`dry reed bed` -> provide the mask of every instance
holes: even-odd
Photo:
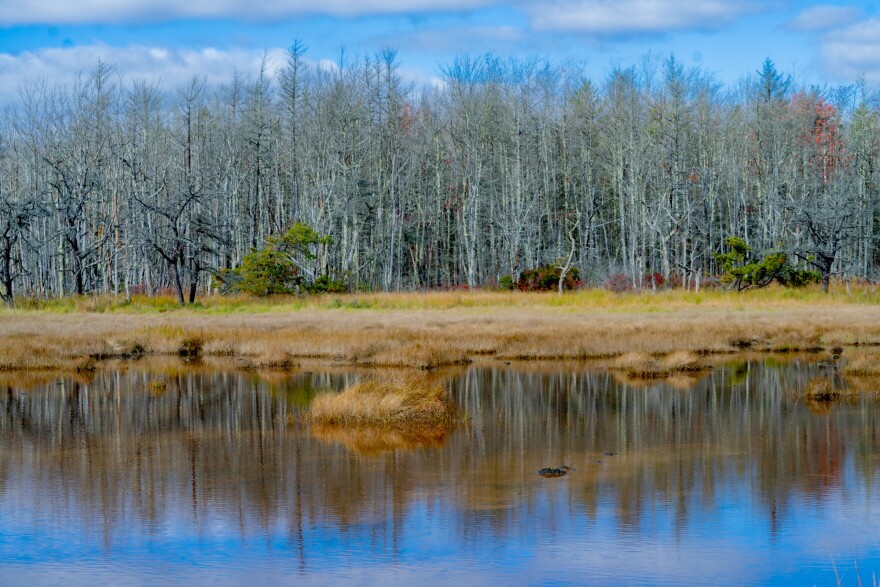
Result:
[[[830,305],[819,308],[799,306],[743,310],[715,306],[671,307],[654,312],[609,310],[592,308],[576,311],[564,306],[469,307],[465,305],[448,309],[380,310],[319,309],[286,313],[228,314],[221,315],[184,311],[159,314],[0,312],[0,370],[72,369],[86,357],[105,358],[139,356],[145,354],[176,355],[187,342],[198,341],[203,356],[236,357],[244,368],[289,368],[303,360],[372,367],[405,367],[427,369],[464,363],[482,356],[505,360],[577,360],[651,355],[647,370],[665,370],[656,357],[682,352],[700,356],[748,350],[787,352],[844,346],[880,344],[880,307],[868,305]]]
[[[880,355],[876,354],[859,354],[848,360],[842,370],[844,375],[851,376],[874,377],[880,376]]]
[[[841,353],[842,349],[833,349],[830,360],[818,361],[824,368],[824,374],[812,378],[798,393],[811,410],[821,413],[826,413],[828,409],[821,404],[843,401],[855,401],[869,396],[880,400],[880,352],[874,349],[854,348]]]
[[[365,379],[339,392],[326,392],[318,395],[312,401],[309,414],[313,422],[320,425],[349,427],[354,426],[385,427],[397,429],[434,429],[454,426],[460,419],[460,415],[445,389],[430,379],[424,377],[399,375],[391,377]]]
[[[609,366],[613,369],[622,371],[630,377],[640,379],[655,379],[668,378],[677,374],[703,372],[709,367],[694,354],[688,351],[677,351],[666,355],[657,357],[643,353],[633,352],[625,354],[615,359]]]

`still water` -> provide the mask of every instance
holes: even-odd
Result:
[[[698,380],[649,385],[626,381],[579,366],[476,368],[443,374],[443,380],[471,421],[459,430],[406,435],[375,431],[312,429],[300,415],[318,389],[345,387],[360,375],[342,372],[302,372],[269,378],[202,367],[156,371],[138,364],[85,379],[54,379],[28,384],[12,381],[0,389],[0,585],[187,584],[668,584],[873,584],[880,571],[880,404],[867,398],[827,406],[806,404],[793,393],[819,372],[810,362],[752,362],[720,368]],[[536,470],[563,464],[574,468],[566,477],[545,480]]]

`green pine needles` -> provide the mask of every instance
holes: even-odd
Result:
[[[821,279],[821,274],[817,271],[798,269],[790,264],[786,253],[778,251],[768,253],[762,257],[755,256],[747,242],[740,237],[730,237],[724,240],[729,252],[714,255],[721,264],[723,273],[720,277],[722,283],[739,291],[754,288],[764,288],[775,280],[785,287],[802,287],[811,283],[818,283]]]
[[[327,275],[318,275],[318,254],[322,247],[327,247],[333,243],[329,235],[321,235],[306,223],[298,222],[293,225],[283,234],[266,238],[264,247],[257,249],[253,249],[243,258],[240,266],[234,269],[225,269],[220,271],[217,276],[227,291],[245,293],[257,296],[281,295],[328,292],[333,293],[345,293],[348,288],[344,282],[333,279]]]

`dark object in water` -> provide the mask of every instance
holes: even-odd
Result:
[[[553,467],[543,468],[538,471],[538,474],[546,478],[552,478],[564,476],[572,469],[568,466],[564,465],[560,467]]]
[[[615,456],[615,453],[613,452],[607,452],[603,453],[603,456]]]

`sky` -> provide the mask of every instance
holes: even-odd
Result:
[[[0,0],[0,103],[14,101],[22,81],[41,78],[53,83],[69,83],[77,73],[91,70],[99,58],[112,64],[125,80],[148,79],[171,87],[183,84],[197,74],[217,83],[228,81],[234,71],[256,75],[265,55],[270,72],[283,65],[286,50],[296,38],[308,46],[307,59],[327,65],[390,47],[397,50],[403,77],[417,84],[432,84],[439,78],[441,68],[458,54],[492,52],[504,57],[538,56],[552,61],[573,60],[584,65],[589,76],[599,79],[613,67],[635,65],[644,55],[674,55],[685,64],[702,67],[723,82],[732,83],[757,70],[766,57],[804,84],[847,84],[862,79],[870,86],[880,88],[880,15],[874,2],[821,2],[782,0],[431,0],[23,0]]]

